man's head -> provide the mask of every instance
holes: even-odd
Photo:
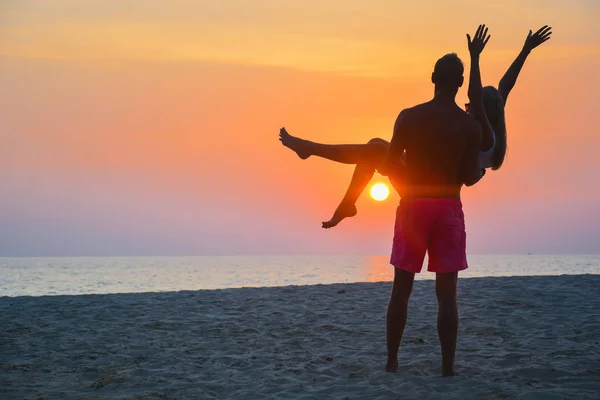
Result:
[[[440,58],[436,63],[432,75],[432,81],[435,85],[436,89],[440,89],[452,91],[458,91],[458,88],[462,86],[464,79],[463,75],[464,71],[464,66],[460,58],[454,53],[449,53]]]

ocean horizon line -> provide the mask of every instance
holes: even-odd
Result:
[[[47,259],[51,258],[62,259],[68,259],[110,258],[223,258],[246,257],[312,257],[316,258],[337,257],[389,257],[389,254],[379,254],[375,253],[365,254],[339,254],[334,253],[330,254],[214,254],[192,255],[145,255],[141,254],[133,255],[0,255],[0,259]],[[591,253],[587,252],[583,253],[573,252],[555,253],[533,252],[516,252],[512,253],[473,253],[467,254],[467,257],[476,256],[488,256],[492,257],[513,256],[544,256],[548,257],[557,256],[599,256],[600,252],[596,253]]]

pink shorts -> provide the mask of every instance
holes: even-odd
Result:
[[[457,272],[468,268],[466,256],[466,236],[464,216],[461,201],[453,199],[421,198],[402,200],[397,210],[391,259],[390,263],[395,267],[410,272],[417,273],[421,271],[426,251],[429,257],[428,271],[439,273]]]

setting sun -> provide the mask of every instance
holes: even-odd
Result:
[[[382,201],[388,198],[389,194],[389,188],[383,183],[377,183],[372,186],[370,190],[370,194],[373,199],[377,201]]]

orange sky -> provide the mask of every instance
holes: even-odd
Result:
[[[365,142],[375,136],[389,139],[396,114],[403,108],[430,99],[433,90],[429,77],[436,58],[453,50],[468,64],[465,35],[483,22],[490,26],[492,38],[482,57],[483,84],[496,84],[519,50],[528,31],[550,23],[554,37],[530,55],[507,107],[509,155],[501,171],[488,173],[480,184],[463,192],[471,253],[555,252],[598,252],[600,224],[597,153],[600,146],[597,125],[600,59],[600,28],[592,19],[600,13],[600,3],[593,0],[518,2],[443,1],[351,0],[346,2],[317,0],[121,1],[40,0],[27,2],[9,1],[0,4],[0,106],[3,111],[0,156],[0,255],[307,254],[334,253],[386,254],[389,250],[397,195],[380,204],[365,196],[359,200],[359,215],[328,232],[320,229],[320,221],[330,217],[353,171],[350,167],[316,159],[301,161],[278,144],[279,127],[311,140],[333,143]],[[466,89],[459,92],[458,104],[466,101]]]

